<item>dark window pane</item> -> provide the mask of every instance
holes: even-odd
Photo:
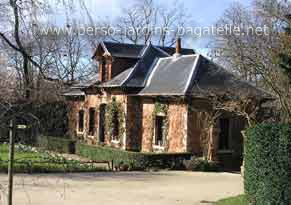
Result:
[[[79,121],[78,126],[79,124],[78,128],[79,126],[79,132],[83,132],[84,126],[84,111],[82,110],[80,111],[79,112]]]
[[[113,138],[114,140],[118,140],[119,132],[119,123],[118,116],[118,112],[115,112],[113,116],[113,131],[112,135],[113,133]]]
[[[164,124],[165,118],[162,116],[156,116],[155,129],[155,145],[163,146],[164,144]]]
[[[95,130],[95,110],[94,108],[90,108],[89,111],[89,135],[92,135],[93,137]]]
[[[219,143],[219,149],[224,150],[229,149],[229,119],[220,119],[220,126]]]

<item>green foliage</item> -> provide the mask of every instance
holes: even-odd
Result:
[[[212,172],[218,171],[219,169],[218,163],[209,161],[201,158],[193,157],[189,160],[185,160],[184,163],[187,170],[194,171]]]
[[[112,148],[108,147],[94,146],[82,144],[77,143],[76,146],[76,153],[84,157],[86,157],[92,160],[102,161],[105,160],[109,161],[113,161],[115,165],[122,164],[128,164],[131,170],[143,170],[154,167],[161,168],[179,169],[183,168],[183,161],[186,159],[190,159],[191,155],[190,153],[151,153],[131,152]]]
[[[121,103],[117,102],[115,97],[113,97],[111,103],[107,104],[106,109],[106,129],[110,137],[111,135],[112,137],[114,126],[114,115],[117,114],[118,118],[118,122],[119,128],[118,137],[120,140],[125,131],[124,124],[125,115],[123,109],[122,109],[123,107]]]
[[[92,164],[88,164],[82,163],[76,160],[67,160],[66,158],[44,151],[35,149],[25,145],[20,145],[16,144],[14,165],[14,169],[16,173],[54,173],[63,172],[61,173],[68,172],[87,172],[106,171],[105,168],[93,166]],[[0,172],[7,172],[8,168],[8,157],[9,153],[8,144],[0,144]]]
[[[75,141],[70,139],[66,139],[58,137],[44,136],[39,136],[38,139],[38,143],[37,141],[38,146],[42,147],[48,150],[55,151],[61,153],[67,153],[74,154],[75,150]]]
[[[160,103],[161,102],[156,102],[155,104],[154,113],[155,115],[159,113],[163,113],[163,114],[167,115],[168,109],[169,108],[168,104]]]
[[[245,195],[238,195],[240,196],[232,197],[220,200],[219,201],[214,204],[216,205],[247,205],[249,204],[247,200]]]
[[[291,204],[291,130],[291,126],[282,124],[262,124],[248,129],[246,133],[245,150],[245,169],[244,178],[245,192],[250,203],[258,205],[273,204],[271,205],[280,204]]]

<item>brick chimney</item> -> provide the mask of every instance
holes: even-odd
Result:
[[[174,57],[178,57],[181,56],[181,48],[182,50],[181,45],[181,39],[179,36],[176,41],[176,54],[175,52]]]
[[[179,36],[176,41],[176,52],[177,54],[181,54],[181,39]]]

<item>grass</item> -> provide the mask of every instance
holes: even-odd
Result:
[[[248,203],[246,199],[245,195],[238,195],[240,196],[232,197],[220,200],[219,201],[214,204],[216,205],[248,205]]]
[[[17,161],[19,161],[27,159],[34,161],[38,161],[42,160],[41,154],[40,153],[30,152],[19,152],[16,150],[15,149],[15,154],[14,159]],[[9,158],[9,148],[7,144],[1,144],[0,147],[0,160],[7,161]]]
[[[82,164],[76,160],[68,160],[62,157],[50,155],[48,152],[37,150],[39,151],[34,151],[29,148],[24,150],[15,149],[14,166],[14,171],[17,173],[48,173],[81,172],[86,172],[107,171],[102,167],[98,167],[87,164]],[[8,167],[9,148],[7,144],[0,144],[0,172],[7,173]],[[27,146],[22,146],[25,148]]]

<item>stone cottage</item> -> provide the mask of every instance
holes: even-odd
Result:
[[[179,37],[176,47],[159,47],[151,44],[145,45],[120,44],[109,42],[100,42],[92,58],[98,62],[99,68],[98,79],[88,82],[75,85],[65,95],[70,106],[69,125],[71,134],[85,141],[90,144],[97,145],[109,146],[126,150],[144,152],[190,152],[196,155],[202,155],[205,149],[203,136],[209,125],[205,120],[207,111],[212,105],[210,96],[229,94],[227,96],[251,96],[256,98],[260,104],[268,100],[270,96],[245,81],[240,80],[235,76],[200,54],[196,54],[194,50],[181,48],[181,41]],[[245,119],[230,113],[226,113],[215,120],[215,126],[211,131],[215,139],[212,144],[213,154],[215,158],[220,155],[227,155],[237,159],[241,159],[243,148],[241,131],[245,126]]]

